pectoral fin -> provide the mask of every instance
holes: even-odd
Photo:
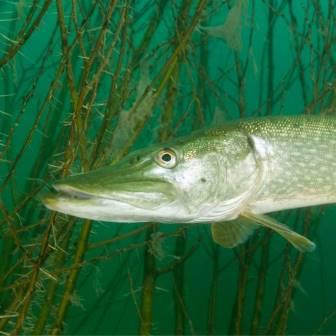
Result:
[[[248,212],[244,212],[246,213],[241,214],[242,217],[253,221],[263,226],[273,230],[279,234],[293,245],[297,249],[302,252],[312,252],[315,248],[315,243],[314,243],[305,237],[295,232],[286,226],[278,222],[272,218],[264,215],[258,215]]]
[[[213,240],[220,245],[227,248],[232,248],[240,244],[245,242],[253,232],[257,226],[257,225],[250,221],[243,218],[239,218],[235,220],[215,223],[211,224],[211,229]]]

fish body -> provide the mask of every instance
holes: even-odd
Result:
[[[265,163],[267,171],[264,177],[261,187],[250,205],[254,213],[266,213],[281,210],[336,202],[336,118],[320,116],[296,116],[294,117],[281,117],[257,119],[251,122],[241,122],[240,126],[248,134],[258,137],[264,141],[264,148],[267,153]]]
[[[154,221],[164,223],[212,223],[212,233],[215,241],[226,247],[232,247],[246,240],[257,226],[264,226],[274,230],[288,240],[297,248],[303,251],[312,250],[315,246],[311,241],[265,215],[270,212],[288,209],[336,202],[336,118],[325,116],[282,116],[240,120],[229,123],[224,127],[200,131],[186,137],[131,153],[119,162],[88,173],[68,177],[54,184],[56,193],[46,194],[41,200],[50,209],[79,217],[115,222],[141,222]]]

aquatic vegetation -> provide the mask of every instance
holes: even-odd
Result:
[[[92,170],[123,158],[131,150],[211,125],[214,121],[273,114],[333,114],[335,109],[335,33],[336,11],[334,1],[262,1],[250,0],[246,6],[243,1],[192,0],[96,1],[28,0],[30,1],[0,1],[0,330],[2,334],[176,334],[235,334],[334,333],[336,329],[334,290],[335,275],[332,253],[334,232],[333,208],[312,208],[280,214],[279,220],[317,241],[318,251],[308,257],[265,230],[254,235],[247,244],[228,251],[212,243],[209,231],[205,226],[106,223],[81,220],[46,210],[39,201],[39,195],[55,180],[69,175]],[[211,27],[218,27],[226,43],[222,42]]]
[[[206,32],[209,35],[215,37],[224,39],[228,45],[231,49],[237,52],[241,51],[243,41],[242,40],[242,31],[244,23],[244,18],[248,5],[248,1],[238,0],[226,15],[224,23],[220,25],[209,27],[200,27],[201,30]]]

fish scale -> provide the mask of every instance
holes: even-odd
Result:
[[[256,196],[257,208],[262,208],[263,213],[296,207],[329,203],[335,203],[336,197],[336,122],[334,117],[322,116],[294,116],[290,117],[276,117],[240,122],[238,127],[248,133],[263,138],[269,146],[269,173],[262,189]]]

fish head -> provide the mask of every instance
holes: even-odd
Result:
[[[225,156],[235,152],[224,145],[233,145],[232,138],[227,141],[212,136],[206,135],[193,137],[162,146],[157,146],[133,152],[117,163],[86,173],[67,177],[54,184],[55,192],[44,195],[41,201],[50,209],[78,217],[113,222],[146,222],[150,221],[165,222],[178,222],[182,223],[203,221],[224,198],[231,199],[234,195],[225,195],[225,191],[229,191],[227,177],[233,175],[228,172],[228,165],[233,159]]]

